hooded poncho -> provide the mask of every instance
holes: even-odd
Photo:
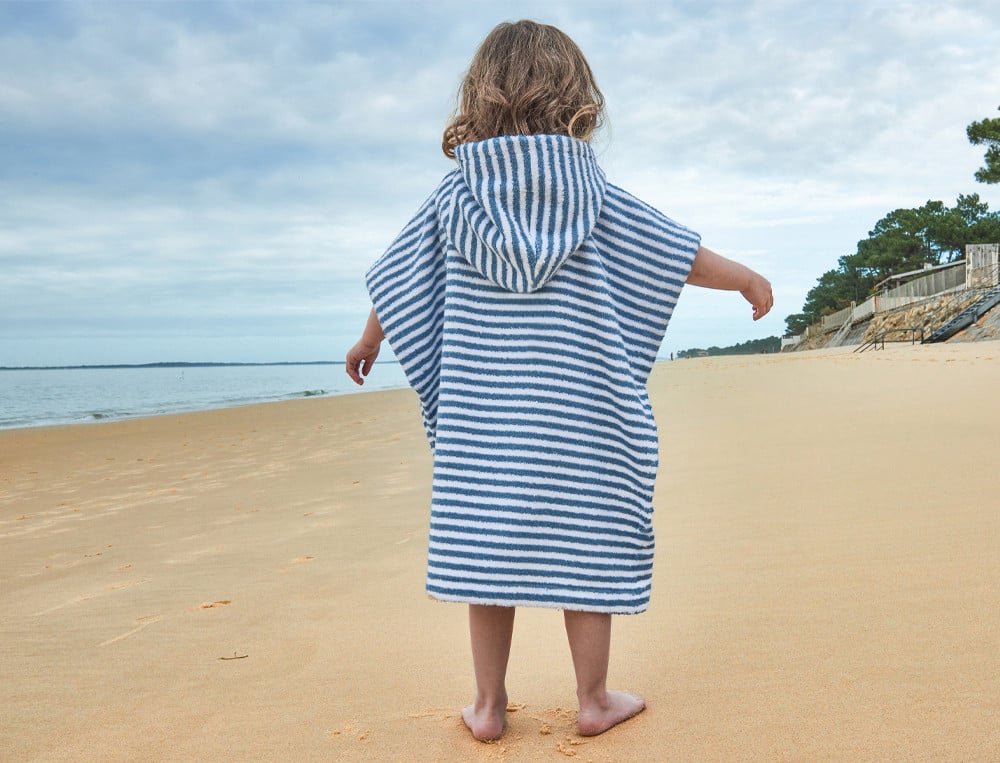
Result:
[[[658,462],[657,433],[645,386],[673,309],[699,246],[699,236],[607,181],[587,143],[562,136],[503,136],[456,147],[457,169],[449,173],[367,275],[367,285],[385,334],[419,400],[434,459],[426,589],[436,599],[489,605],[534,606],[612,613],[637,613],[648,607],[653,559],[652,495]]]

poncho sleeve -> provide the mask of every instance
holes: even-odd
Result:
[[[366,275],[366,283],[375,310],[390,345],[412,387],[419,397],[424,425],[430,445],[434,448],[440,374],[445,280],[445,237],[440,229],[434,194],[428,198],[383,255],[371,266]]]
[[[644,388],[658,353],[670,320],[700,245],[700,235],[674,221],[653,207],[618,187],[609,183],[601,216],[593,235],[601,250],[607,280],[616,297],[616,313],[623,338],[630,349],[630,366],[637,384]]]

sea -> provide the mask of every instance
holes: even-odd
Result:
[[[355,385],[345,373],[343,363],[271,364],[236,365],[232,364],[159,364],[140,366],[0,369],[0,429],[88,423],[92,424],[130,418],[215,409],[308,397],[328,396],[407,387],[405,377],[398,363],[393,361],[379,361],[362,387]]]

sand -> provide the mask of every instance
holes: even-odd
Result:
[[[645,694],[648,711],[598,738],[575,735],[572,669],[558,612],[519,610],[508,683],[513,704],[506,736],[497,744],[473,742],[457,715],[473,689],[464,606],[433,602],[422,593],[431,463],[412,392],[370,393],[103,424],[0,432],[0,760],[146,760],[608,761],[869,760],[1000,760],[1000,372],[1000,342],[898,347],[857,355],[846,349],[787,355],[687,360],[657,365],[650,389],[661,432],[662,462],[656,498],[658,545],[651,609],[641,616],[615,618],[610,684]]]

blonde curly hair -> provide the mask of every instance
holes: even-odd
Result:
[[[460,88],[457,108],[443,135],[442,148],[446,156],[454,158],[454,150],[457,145],[506,135],[560,134],[587,141],[603,120],[604,98],[580,49],[567,35],[555,27],[524,20],[501,23],[490,32],[478,49]]]

